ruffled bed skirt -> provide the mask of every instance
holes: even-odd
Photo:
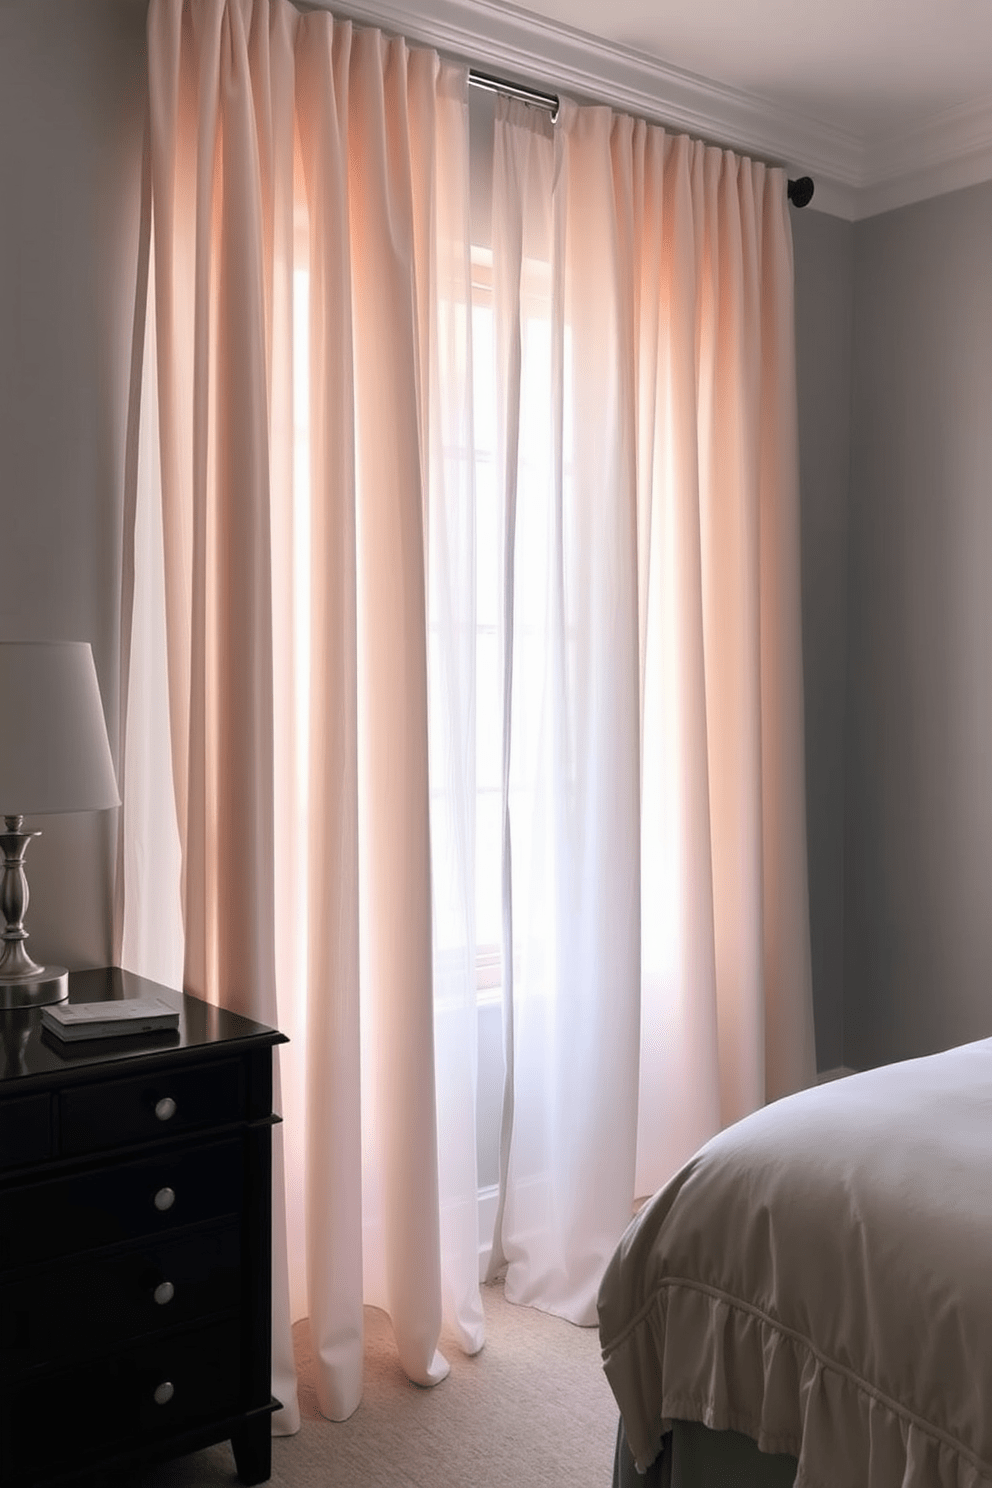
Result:
[[[604,1340],[604,1366],[616,1397],[624,1402],[624,1431],[639,1474],[633,1483],[660,1488],[663,1480],[640,1477],[651,1467],[660,1472],[662,1444],[678,1421],[696,1422],[716,1432],[738,1432],[751,1439],[763,1453],[796,1458],[795,1488],[864,1488],[864,1463],[871,1463],[871,1483],[889,1488],[989,1488],[992,1477],[973,1454],[868,1385],[837,1362],[821,1357],[807,1339],[782,1327],[751,1306],[697,1284],[672,1281],[664,1284],[620,1342],[611,1346]]]

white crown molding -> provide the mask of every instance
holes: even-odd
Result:
[[[815,192],[811,202],[806,210],[819,212],[852,222],[870,214],[874,210],[870,204],[870,200],[859,184],[837,180],[826,171],[812,169],[805,172],[814,178]]]
[[[901,207],[923,199],[992,179],[992,100],[982,99],[929,117],[890,139],[872,143],[866,152],[865,175],[866,195],[870,195],[870,210],[859,213],[864,216]]]
[[[992,177],[992,100],[957,109],[922,122],[891,141],[871,142],[765,100],[680,70],[634,49],[607,42],[496,0],[315,0],[325,8],[429,46],[476,67],[581,99],[601,102],[738,151],[783,164],[791,174],[810,174],[817,185],[812,207],[853,221]]]

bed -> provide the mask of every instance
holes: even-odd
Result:
[[[915,1488],[978,1488],[992,1483],[992,1039],[835,1081],[773,1103],[715,1137],[636,1215],[607,1268],[599,1295],[599,1325],[604,1367],[621,1413],[614,1488]]]

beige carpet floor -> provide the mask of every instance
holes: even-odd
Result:
[[[596,1329],[581,1329],[537,1311],[508,1305],[499,1284],[483,1288],[488,1343],[478,1356],[466,1358],[451,1337],[442,1338],[442,1348],[452,1367],[448,1379],[430,1391],[417,1388],[405,1378],[395,1358],[388,1319],[378,1311],[366,1311],[365,1393],[360,1407],[346,1423],[333,1423],[320,1416],[310,1378],[310,1349],[306,1322],[294,1328],[303,1427],[295,1437],[273,1439],[272,1488],[448,1488],[609,1488],[617,1414],[601,1365]],[[133,1479],[134,1488],[229,1488],[237,1481],[229,1444],[224,1444],[145,1471]]]

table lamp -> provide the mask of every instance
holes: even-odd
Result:
[[[41,833],[24,830],[24,816],[107,809],[120,804],[92,651],[88,642],[0,642],[0,814],[5,820],[0,836],[3,864],[0,880],[0,912],[4,925],[0,939],[0,1008],[39,1006],[64,1000],[68,993],[68,972],[64,967],[39,967],[27,953],[24,920],[29,898],[23,859],[30,840]]]

